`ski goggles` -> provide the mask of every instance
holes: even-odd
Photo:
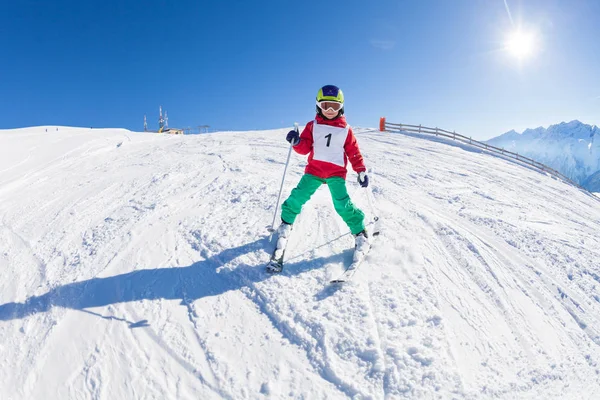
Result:
[[[334,111],[339,111],[343,108],[343,104],[338,102],[330,101],[317,101],[317,105],[321,110],[326,111],[330,109]]]

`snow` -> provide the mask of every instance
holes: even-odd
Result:
[[[600,170],[600,131],[597,126],[584,124],[577,120],[549,126],[547,129],[541,127],[525,130],[521,135],[513,130],[495,138],[488,140],[487,143],[526,156],[555,169],[574,181],[582,185],[591,191],[598,191],[597,187],[589,181],[592,175]]]
[[[0,399],[130,398],[183,399],[337,398],[376,399],[598,398],[600,394],[600,198],[515,163],[471,149],[410,136],[358,129],[357,137],[371,174],[375,203],[383,230],[349,286],[327,285],[352,258],[353,237],[333,209],[328,191],[319,189],[298,218],[287,251],[287,264],[281,276],[264,273],[269,247],[265,226],[271,223],[288,147],[283,139],[288,129],[185,136],[59,127],[42,127],[0,132]],[[293,154],[283,190],[286,197],[302,175],[306,158]],[[347,182],[353,200],[371,217],[366,190],[359,187],[352,171]]]

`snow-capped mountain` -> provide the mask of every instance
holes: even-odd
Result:
[[[329,285],[352,259],[354,240],[333,207],[329,190],[322,186],[305,206],[295,225],[286,251],[287,263],[281,275],[268,275],[264,269],[272,249],[265,226],[271,224],[289,146],[284,137],[289,129],[185,136],[58,127],[0,131],[0,399],[209,399],[599,399],[600,395],[600,199],[545,174],[469,147],[404,135],[357,128],[356,135],[367,166],[375,170],[368,189],[358,187],[355,173],[349,172],[347,186],[353,201],[371,218],[379,215],[382,231],[350,286]],[[303,174],[306,157],[292,154],[282,196],[288,196]]]
[[[600,171],[597,171],[597,172],[588,177],[582,184],[582,186],[586,188],[592,192],[600,192]]]
[[[585,124],[577,120],[552,125],[547,128],[539,127],[535,129],[527,129],[521,135],[513,130],[495,138],[488,140],[486,143],[521,154],[547,165],[557,170],[574,181],[591,190],[587,185],[586,181],[591,175],[600,170],[600,130],[597,126]]]

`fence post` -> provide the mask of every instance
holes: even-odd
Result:
[[[419,126],[419,130],[418,132],[420,135],[421,131],[421,123]]]
[[[453,140],[456,140],[456,134],[454,129],[453,134]]]
[[[385,125],[386,119],[385,117],[381,117],[380,120],[380,125],[379,127],[381,132],[385,131]]]
[[[438,133],[438,127],[436,127],[435,130],[435,134],[437,137]]]
[[[469,143],[472,144],[472,137],[469,137]]]

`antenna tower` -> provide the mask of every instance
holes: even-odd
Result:
[[[164,127],[164,121],[162,113],[162,106],[159,106],[159,132],[162,132]]]

